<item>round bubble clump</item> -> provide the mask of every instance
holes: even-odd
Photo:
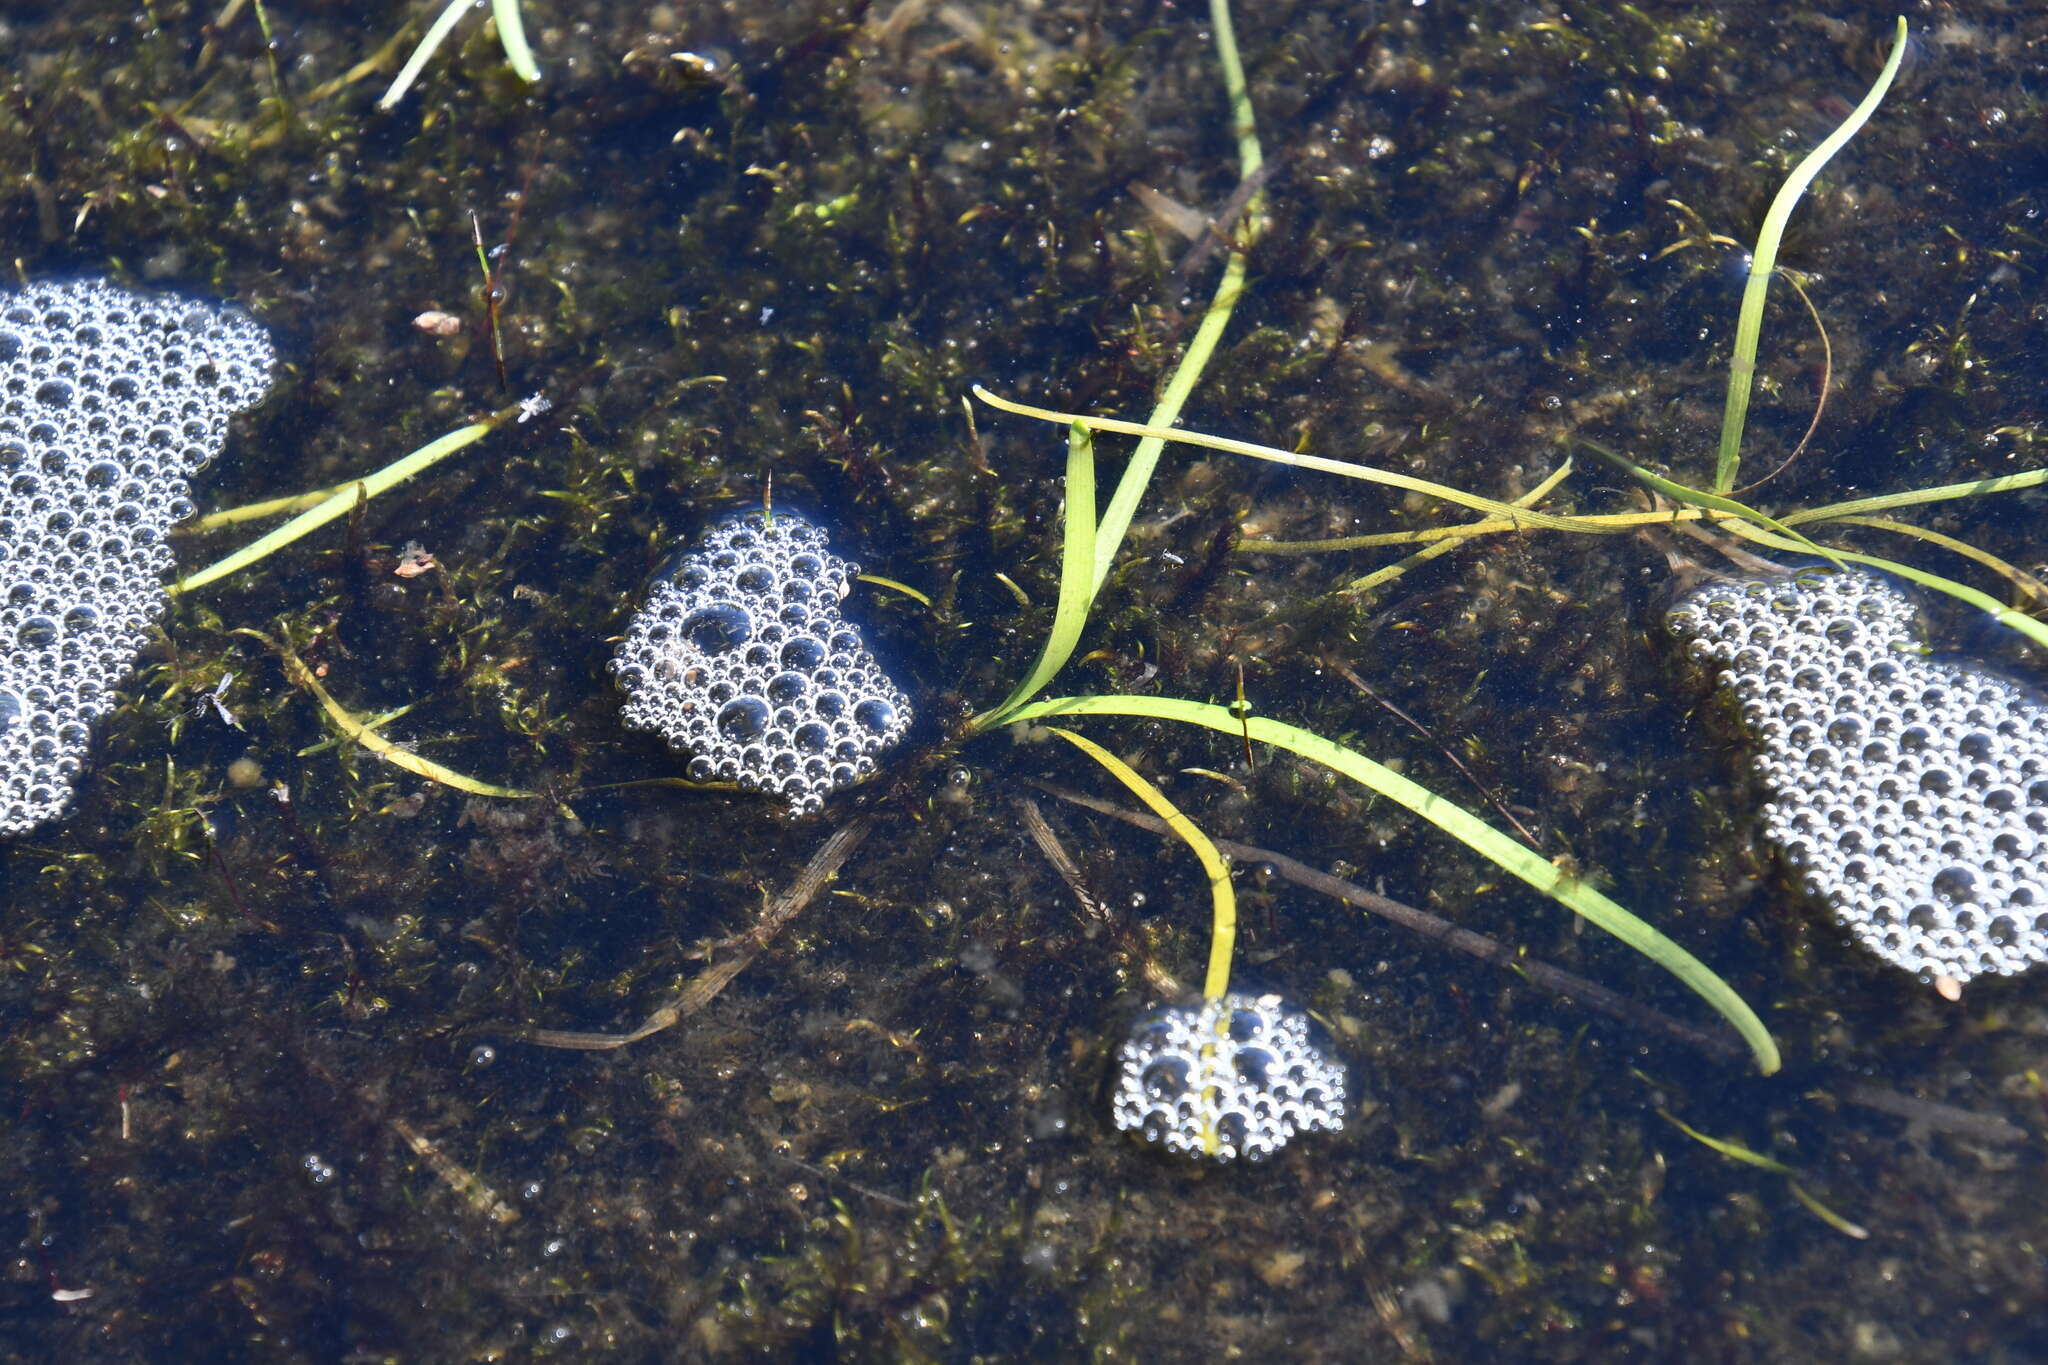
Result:
[[[1254,996],[1233,993],[1194,1005],[1161,1007],[1141,1016],[1121,1049],[1112,1112],[1116,1127],[1182,1155],[1228,1161],[1240,1158],[1255,1162],[1270,1157],[1300,1132],[1341,1130],[1346,1110],[1346,1074],[1342,1063],[1328,1058],[1312,1042],[1306,1017],[1274,995]]]
[[[1771,794],[1763,816],[1766,836],[1856,939],[1892,964],[1928,976],[1948,992],[1977,975],[2016,973],[2048,959],[2048,703],[2023,685],[1960,661],[1923,658],[1914,643],[1915,603],[1902,589],[1867,571],[1805,570],[1790,576],[1708,584],[1681,598],[1667,618],[1694,658],[1713,667],[1738,704],[1741,725],[1759,744],[1755,768]]]
[[[190,514],[189,478],[223,448],[229,416],[256,403],[268,388],[275,355],[262,327],[235,308],[141,293],[101,281],[81,280],[0,291],[0,835],[23,832],[64,812],[86,758],[92,723],[105,712],[167,600],[162,578],[174,563],[164,538],[172,524]]]
[[[622,713],[629,724],[659,734],[674,748],[691,755],[686,772],[696,782],[730,782],[779,797],[798,815],[816,810],[828,794],[874,773],[879,755],[903,738],[913,715],[908,699],[883,670],[839,607],[859,567],[829,552],[824,531],[793,513],[753,511],[724,521],[659,575],[610,664],[628,699]]]

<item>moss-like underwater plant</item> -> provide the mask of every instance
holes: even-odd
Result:
[[[392,84],[378,101],[378,108],[388,110],[400,102],[467,11],[475,7],[477,0],[449,0],[410,55]],[[491,0],[492,18],[508,64],[527,83],[539,82],[541,74],[526,37],[519,0]]]
[[[1060,589],[1052,627],[1033,666],[1002,703],[970,721],[969,734],[1050,717],[1093,714],[1153,717],[1221,730],[1278,745],[1364,785],[1428,820],[1519,879],[1566,905],[1670,971],[1737,1028],[1764,1075],[1779,1069],[1779,1051],[1755,1011],[1717,975],[1670,939],[1577,877],[1525,848],[1472,812],[1342,745],[1285,723],[1191,700],[1116,695],[1033,701],[1073,656],[1094,601],[1156,467],[1164,442],[1188,439],[1170,425],[1205,368],[1242,287],[1243,247],[1233,252],[1215,296],[1151,417],[1142,427],[1007,404],[977,387],[976,396],[1000,409],[1066,422],[1069,429]],[[1215,438],[1203,438],[1199,443],[1301,467],[1344,474],[1428,494],[1521,524],[1581,530],[1578,519],[1557,517],[1412,477]],[[1226,4],[1215,0],[1212,19],[1240,148],[1240,171],[1249,182],[1262,164]],[[1099,521],[1095,513],[1094,428],[1138,434],[1142,438]],[[1248,224],[1259,206],[1255,195],[1246,211]]]

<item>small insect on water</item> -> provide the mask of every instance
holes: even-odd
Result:
[[[216,685],[209,691],[202,694],[190,709],[190,714],[196,718],[204,716],[209,706],[227,726],[238,730],[244,728],[222,699],[237,675],[234,671],[225,672]]]

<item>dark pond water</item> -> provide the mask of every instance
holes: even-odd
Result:
[[[1028,669],[1056,599],[1063,439],[1055,427],[962,405],[971,384],[1071,409],[1142,417],[1192,335],[1227,253],[1182,234],[1230,206],[1241,181],[1203,8],[1153,3],[608,4],[536,0],[525,9],[544,79],[526,86],[474,14],[394,111],[374,106],[430,15],[405,4],[10,4],[0,18],[0,255],[23,280],[90,274],[242,304],[273,331],[285,365],[197,489],[202,512],[334,486],[530,394],[552,404],[242,574],[180,598],[108,720],[72,814],[0,849],[0,1361],[784,1359],[2048,1360],[2048,1018],[2040,975],[1972,983],[1957,1003],[1855,949],[1761,847],[1743,743],[1659,625],[1687,539],[1546,531],[1482,540],[1363,592],[1346,588],[1407,548],[1277,556],[1248,542],[1422,530],[1470,514],[1366,484],[1194,450],[1167,454],[1060,691],[1250,700],[1528,834],[1719,972],[1771,1026],[1786,1066],[1764,1079],[1737,1049],[1658,1031],[1647,1010],[1711,1033],[1713,1016],[1664,972],[1385,800],[1286,753],[1159,720],[1074,722],[1158,782],[1209,832],[1287,855],[1612,989],[1630,1007],[1603,1013],[1241,859],[1238,981],[1312,1008],[1352,1069],[1353,1118],[1255,1168],[1185,1165],[1114,1133],[1106,1104],[1116,1044],[1171,981],[1197,982],[1208,945],[1206,887],[1189,854],[1033,784],[1128,803],[1109,777],[1067,746],[961,732]],[[1591,438],[1684,481],[1709,480],[1744,256],[1775,186],[1877,75],[1894,13],[1878,6],[1429,4],[1246,6],[1238,31],[1269,173],[1244,296],[1182,420],[1189,426],[1515,498]],[[1830,380],[1814,439],[1750,499],[1771,512],[2048,465],[2048,19],[2027,5],[1915,8],[1913,49],[1892,96],[1800,207],[1783,250],[1828,333],[1782,290],[1766,318],[1745,478],[1791,455]],[[931,598],[860,584],[846,605],[920,708],[896,766],[801,822],[754,796],[673,786],[684,760],[623,724],[606,661],[654,567],[771,484],[867,568]],[[2038,488],[1894,513],[2041,573]],[[536,799],[466,795],[336,738],[315,696],[266,641],[288,646],[337,702],[436,764]],[[1928,612],[1933,639],[2039,683],[2042,656],[1951,603]],[[2008,593],[2004,580],[1943,548],[1876,527],[1832,527],[1825,538]],[[1621,513],[1648,505],[1631,478],[1584,454],[1546,509]],[[800,911],[787,893],[848,826],[863,838]],[[262,522],[177,538],[187,569],[227,554]],[[1072,860],[1092,914],[1028,833],[1030,801]],[[1790,1179],[1697,1142],[1673,1121],[1791,1167]],[[495,255],[495,347],[471,225]],[[1106,483],[1129,443],[1101,438]]]

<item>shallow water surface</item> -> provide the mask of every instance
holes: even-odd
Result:
[[[1787,1065],[1760,1079],[1693,996],[1654,966],[1389,803],[1291,756],[1167,722],[1077,720],[1218,836],[1286,856],[1610,988],[1630,1005],[1606,1013],[1240,857],[1238,989],[1278,991],[1312,1011],[1350,1067],[1353,1118],[1250,1169],[1179,1163],[1113,1132],[1108,1089],[1125,1029],[1205,961],[1209,907],[1193,857],[1036,784],[1121,803],[1125,794],[1068,746],[960,733],[1027,670],[1057,598],[1061,432],[961,402],[974,382],[1032,402],[1140,418],[1193,332],[1226,253],[1181,231],[1230,205],[1240,178],[1203,13],[1173,4],[526,4],[543,81],[525,86],[474,14],[394,111],[375,101],[429,16],[405,5],[286,4],[212,5],[14,6],[0,21],[0,245],[24,279],[93,274],[240,304],[271,328],[284,366],[195,489],[203,513],[339,484],[535,393],[552,404],[242,574],[181,598],[105,723],[72,813],[0,848],[0,1361],[568,1359],[2039,1360],[2048,1304],[2048,1018],[2040,975],[1973,981],[1958,1003],[1855,949],[1763,849],[1740,733],[1660,625],[1680,563],[1716,553],[1674,535],[1493,537],[1356,590],[1413,546],[1282,556],[1250,543],[1418,530],[1471,514],[1362,483],[1187,449],[1167,453],[1060,691],[1234,699],[1352,745],[1535,842],[1720,972],[1770,1024]],[[1453,4],[1246,6],[1238,33],[1269,171],[1246,291],[1184,424],[1516,498],[1589,437],[1682,480],[1708,482],[1744,258],[1774,187],[1876,76],[1894,14],[1879,7]],[[1769,512],[2048,465],[2046,19],[1915,10],[1915,50],[1892,96],[1801,205],[1783,250],[1828,333],[1783,289],[1767,315],[1744,481],[1787,460],[1830,384],[1814,439],[1750,498]],[[607,663],[650,576],[679,545],[773,492],[867,569],[932,599],[858,582],[844,606],[919,713],[888,771],[799,821],[755,794],[681,787],[685,761],[624,723]],[[1893,513],[2042,573],[2038,489]],[[447,769],[537,797],[467,795],[345,743],[278,645],[339,704]],[[2039,684],[2042,655],[1931,602],[1931,639]],[[1615,513],[1648,505],[1628,476],[1582,454],[1546,510]],[[2011,596],[2000,578],[1934,544],[1860,526],[1831,537]],[[181,567],[205,565],[266,525],[176,536]],[[1784,1163],[1789,1177],[1703,1144],[1680,1126]],[[496,341],[472,231],[492,250]],[[1069,879],[1032,838],[1037,818],[1067,852]],[[1100,438],[1105,483],[1129,443]]]

